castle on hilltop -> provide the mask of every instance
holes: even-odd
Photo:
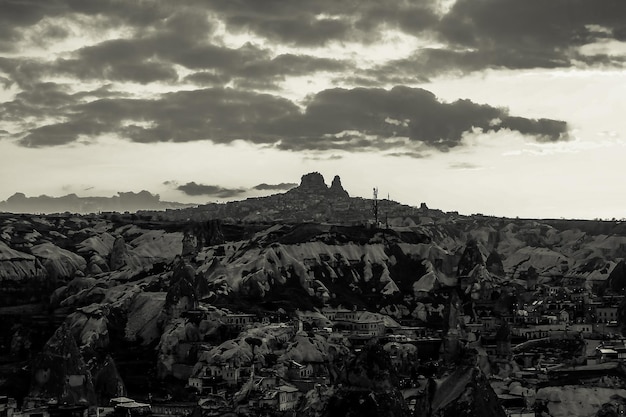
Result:
[[[239,201],[233,201],[222,204],[208,204],[188,209],[166,211],[164,217],[170,219],[179,219],[199,221],[218,219],[233,223],[238,222],[248,223],[271,222],[324,222],[351,225],[364,224],[374,222],[373,200],[371,198],[351,197],[343,187],[339,176],[335,175],[329,187],[322,176],[318,171],[302,175],[300,185],[286,192],[263,197],[254,197]],[[383,199],[376,202],[380,221],[391,224],[392,219],[396,224],[411,225],[423,223],[432,223],[434,218],[442,218],[445,214],[439,210],[431,210],[424,206],[420,208],[407,206],[388,199]]]
[[[292,193],[302,193],[312,195],[327,196],[337,198],[348,198],[350,197],[347,191],[342,186],[340,177],[336,174],[329,188],[326,184],[324,178],[319,172],[312,172],[302,176],[300,186],[297,187],[287,192],[287,194]]]

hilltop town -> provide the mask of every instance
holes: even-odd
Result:
[[[235,202],[175,210],[126,213],[32,215],[0,213],[0,417],[41,417],[101,415],[138,416],[376,415],[413,416],[605,416],[623,413],[626,402],[626,343],[622,337],[626,302],[626,230],[621,222],[507,219],[479,215],[467,216],[380,200],[350,197],[337,176],[328,187],[320,173],[303,175],[301,185],[283,194]]]
[[[373,200],[359,197],[351,197],[343,187],[339,176],[334,177],[330,186],[327,186],[322,175],[316,171],[302,176],[300,185],[284,193],[219,204],[215,203],[203,205],[197,207],[174,210],[157,211],[139,210],[138,215],[150,216],[156,219],[179,220],[209,220],[218,218],[228,222],[330,222],[346,225],[353,224],[357,225],[375,221],[373,211]],[[459,213],[445,213],[440,210],[430,210],[424,203],[418,208],[409,206],[387,199],[377,199],[378,220],[382,225],[390,222],[406,220],[411,224],[415,221],[406,219],[415,218],[418,222],[433,222],[434,218],[447,218]]]

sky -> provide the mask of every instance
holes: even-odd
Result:
[[[119,192],[151,191],[163,200],[190,203],[222,202],[282,192],[299,183],[302,174],[318,171],[330,182],[337,174],[351,196],[371,197],[374,186],[386,198],[416,206],[424,201],[429,207],[469,214],[547,218],[626,218],[626,195],[623,191],[626,155],[626,0],[315,0],[183,0],[179,1],[73,0],[0,0],[0,201],[18,192],[31,196],[46,195],[112,196]]]

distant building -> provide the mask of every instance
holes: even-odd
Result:
[[[275,388],[267,390],[259,401],[259,405],[264,406],[279,411],[284,411],[295,410],[301,395],[297,388],[291,385],[282,385]]]
[[[287,363],[287,374],[288,378],[293,379],[301,379],[310,378],[313,374],[313,368],[311,364],[304,365],[292,360]]]
[[[125,397],[119,397],[111,399],[110,403],[114,408],[114,415],[121,417],[138,417],[147,416],[151,414],[151,408],[150,404],[141,403],[129,398]]]
[[[221,364],[217,365],[208,365],[205,369],[205,376],[210,377],[216,378],[220,378],[224,381],[229,385],[237,385],[240,380],[240,368],[226,364]]]
[[[616,321],[618,316],[618,308],[611,306],[600,306],[596,308],[596,321],[602,323],[607,323],[612,321]]]
[[[386,330],[385,323],[382,315],[378,315],[361,311],[349,311],[338,311],[335,315],[334,326],[339,330],[349,331],[353,336],[366,337],[370,338],[383,336]]]
[[[185,402],[183,403],[158,403],[152,404],[152,415],[157,416],[169,417],[170,416],[183,417],[188,416],[192,414],[197,405],[196,403],[192,402]]]
[[[255,314],[236,313],[231,313],[224,316],[224,320],[226,325],[233,327],[237,329],[243,329],[248,325],[253,323],[257,319]]]

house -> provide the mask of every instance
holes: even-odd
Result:
[[[185,402],[183,403],[158,403],[152,404],[152,414],[155,416],[171,416],[182,417],[191,415],[196,407],[197,404],[193,402]]]
[[[331,321],[335,321],[337,318],[337,314],[340,313],[350,313],[353,311],[347,309],[339,308],[327,307],[323,307],[321,312],[327,319]]]
[[[224,388],[223,385],[234,386],[238,385],[241,380],[241,368],[228,363],[222,364],[221,363],[204,366],[200,374],[188,377],[188,386],[194,388],[200,392],[206,392],[216,393],[218,388]]]
[[[339,322],[348,321],[352,321],[357,320],[357,318],[359,314],[357,311],[353,310],[341,309],[342,310],[337,310],[334,315],[335,316],[333,320]]]
[[[549,324],[529,325],[526,327],[515,327],[511,330],[513,335],[518,336],[525,337],[529,339],[536,339],[548,337],[562,334],[568,330],[567,323],[558,323],[556,324]]]
[[[581,333],[583,337],[587,337],[591,335],[593,331],[593,325],[588,323],[573,323],[575,324],[570,324],[569,329],[575,332],[577,332]]]
[[[596,349],[596,359],[598,363],[603,363],[609,361],[618,361],[622,362],[626,361],[626,341],[622,340],[617,342],[602,342]]]
[[[121,398],[112,399],[110,404],[114,405],[114,415],[121,417],[137,417],[146,416],[151,414],[151,408],[150,404],[143,403],[137,402],[133,400],[129,401],[126,397],[119,397]]]
[[[597,348],[596,349],[596,358],[598,363],[603,363],[611,361],[616,361],[618,358],[618,353],[616,350],[608,348],[599,347]]]
[[[220,390],[225,388],[227,384],[221,376],[200,376],[198,377],[190,377],[188,380],[188,386],[195,389],[200,393],[203,394],[207,393],[212,394],[217,394]]]
[[[294,410],[296,407],[300,398],[301,394],[295,386],[285,384],[265,391],[263,395],[259,400],[259,406],[266,407],[279,411],[283,411]]]
[[[315,327],[327,327],[331,325],[331,321],[324,314],[317,311],[303,311],[297,310],[296,313],[297,320],[313,325]]]
[[[281,386],[277,387],[278,393],[278,410],[281,411],[292,410],[296,408],[300,395],[298,389],[292,386],[286,385]]]
[[[547,289],[547,292],[548,296],[553,297],[554,297],[562,293],[563,288],[562,287],[552,286],[548,285],[546,289]]]
[[[335,321],[334,322],[336,328],[350,332],[352,336],[362,337],[367,338],[383,336],[386,329],[384,317],[383,315],[366,312],[354,311],[350,311],[348,312],[337,312]]]
[[[217,378],[222,377],[220,378],[229,385],[236,385],[239,383],[241,375],[240,374],[240,368],[226,364],[214,364],[206,367],[205,371],[205,375],[210,377]]]
[[[304,365],[297,362],[291,359],[287,364],[287,374],[288,378],[293,379],[303,379],[310,378],[313,374],[313,368],[311,364]]]
[[[226,325],[234,328],[240,330],[251,324],[256,320],[256,314],[234,313],[229,314],[225,315],[223,319]]]
[[[618,316],[618,308],[613,306],[597,306],[596,309],[596,321],[602,323],[607,323],[612,321],[616,321]]]

